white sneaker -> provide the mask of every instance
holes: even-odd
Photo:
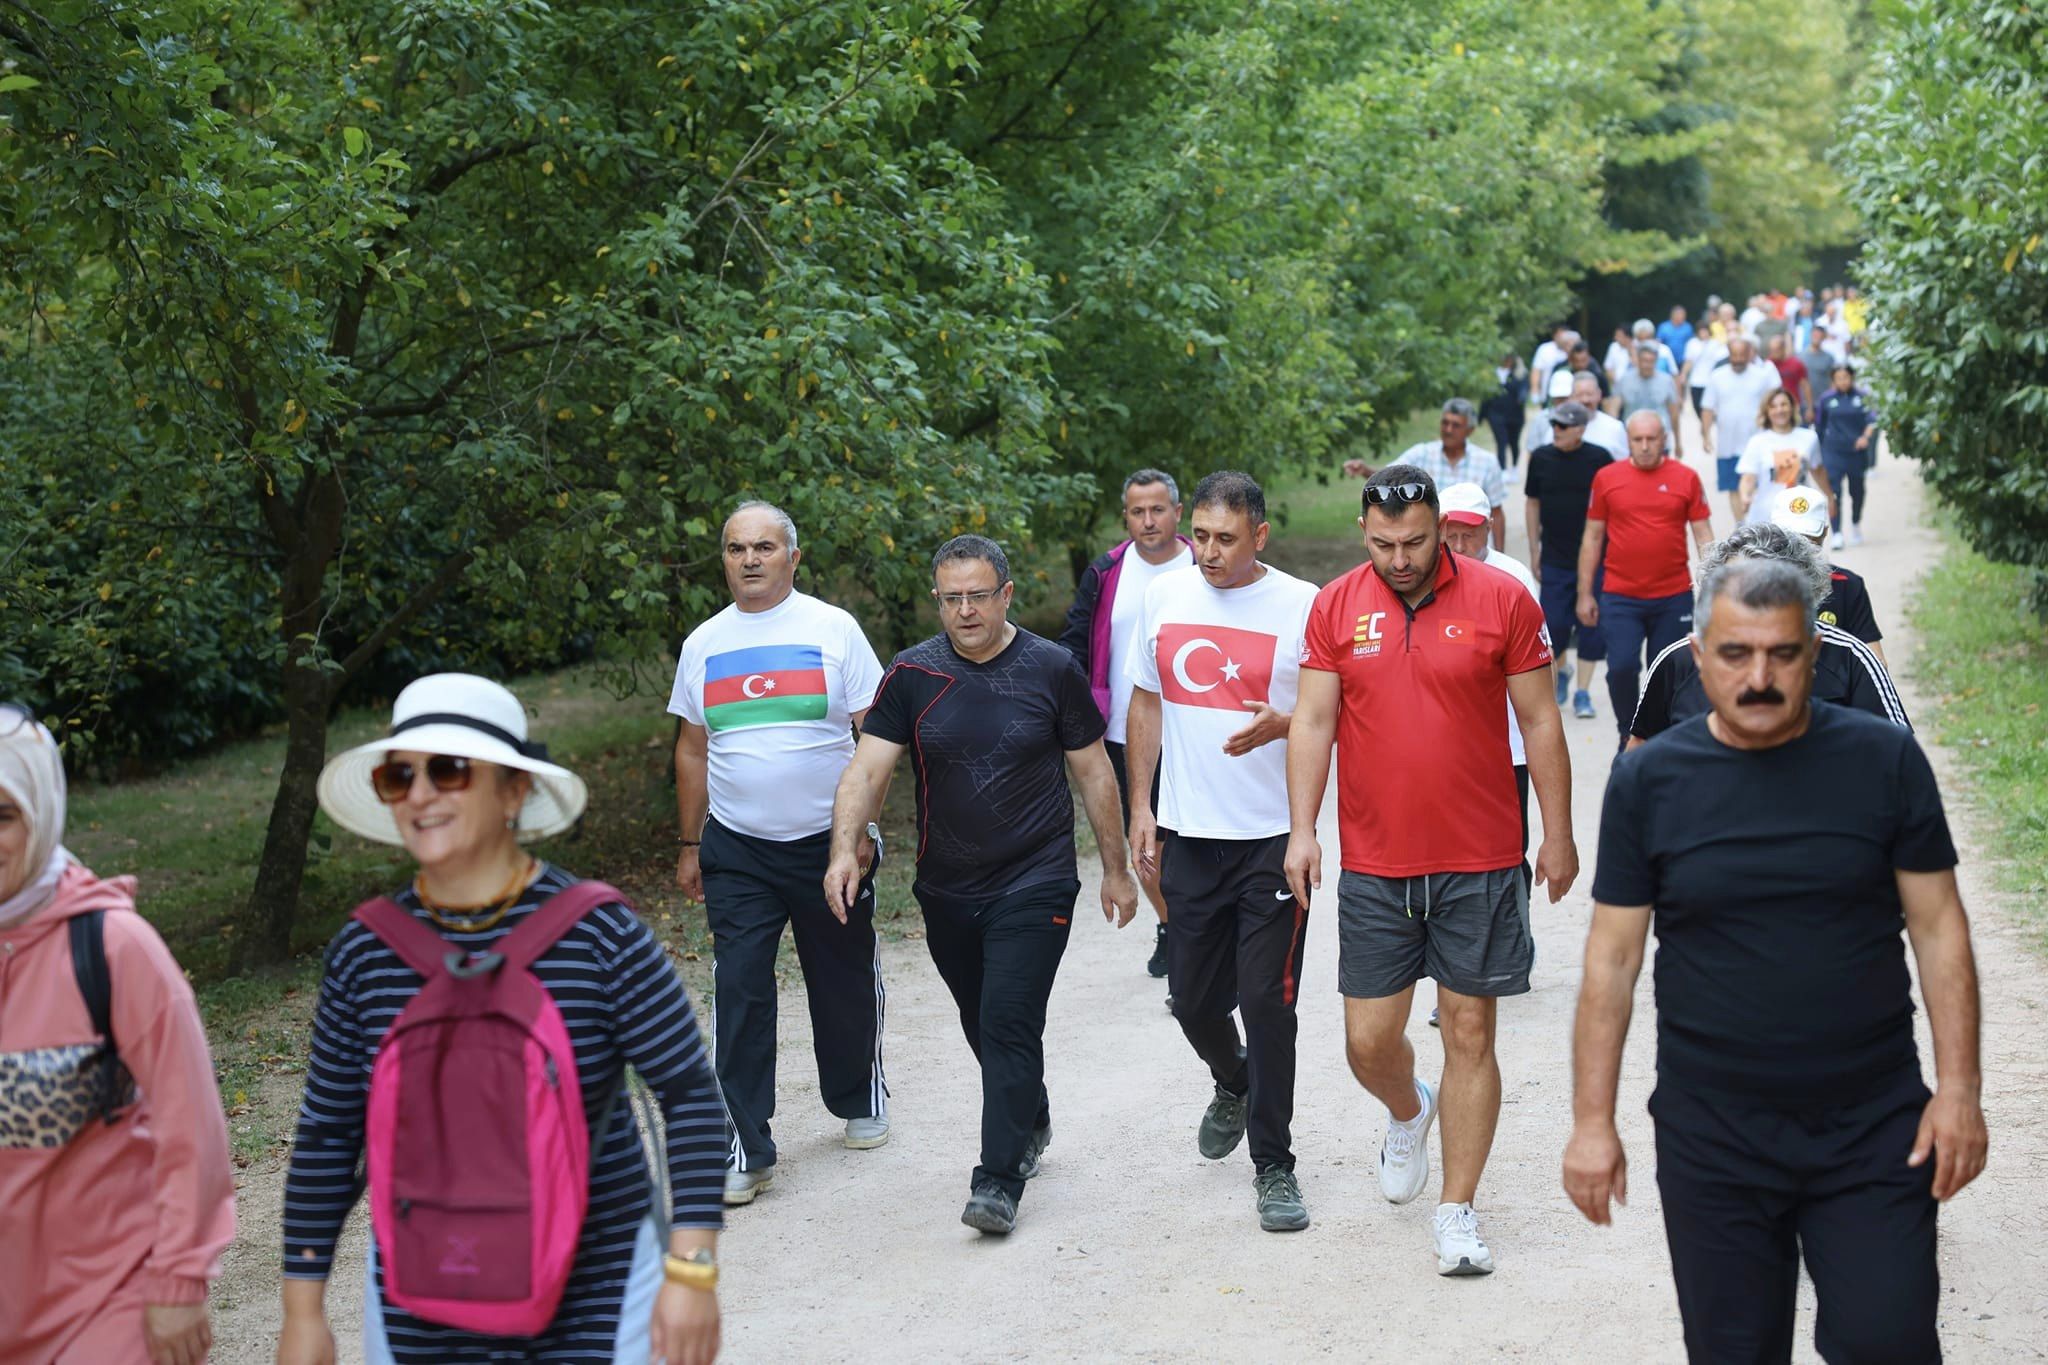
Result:
[[[723,1203],[728,1206],[738,1206],[751,1203],[759,1193],[769,1187],[773,1180],[773,1170],[771,1168],[746,1171],[727,1171],[723,1193]]]
[[[1410,1202],[1421,1192],[1429,1177],[1428,1131],[1436,1115],[1437,1097],[1432,1088],[1418,1078],[1415,1083],[1422,1107],[1414,1118],[1405,1122],[1394,1119],[1390,1111],[1379,1162],[1379,1181],[1385,1198],[1398,1205]]]
[[[1838,550],[1844,548],[1844,536],[1842,532],[1837,531],[1831,534],[1829,544],[1831,549]]]
[[[1469,1204],[1439,1204],[1435,1212],[1433,1232],[1441,1276],[1472,1276],[1491,1274],[1494,1268],[1490,1250],[1479,1235],[1476,1215]]]
[[[1852,524],[1847,533],[1847,544],[1851,546],[1859,546],[1865,542],[1860,526]]]
[[[890,1123],[886,1114],[869,1117],[855,1117],[845,1121],[844,1147],[853,1150],[866,1150],[880,1147],[888,1141],[890,1133]]]

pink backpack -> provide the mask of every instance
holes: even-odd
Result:
[[[548,898],[487,954],[467,955],[388,897],[365,903],[353,915],[423,978],[425,984],[392,1024],[372,1064],[367,1113],[367,1172],[373,1228],[387,1301],[422,1320],[495,1336],[532,1337],[545,1330],[556,1312],[573,1265],[589,1199],[591,1144],[571,1042],[560,1010],[529,967],[594,907],[625,898],[605,883],[584,880]]]

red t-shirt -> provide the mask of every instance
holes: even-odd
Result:
[[[1796,407],[1800,402],[1799,385],[1809,379],[1809,370],[1800,359],[1789,357],[1781,359],[1775,359],[1771,362],[1779,373],[1782,387],[1793,399]]]
[[[1587,519],[1606,522],[1604,591],[1623,596],[1652,599],[1690,592],[1687,523],[1707,520],[1710,515],[1700,477],[1683,462],[1668,458],[1653,470],[1640,470],[1631,459],[1617,460],[1595,474]]]
[[[1541,609],[1517,579],[1445,549],[1431,595],[1412,611],[1365,563],[1320,590],[1308,620],[1303,668],[1337,673],[1342,688],[1337,733],[1341,864],[1346,870],[1385,877],[1496,870],[1518,865],[1523,857],[1519,800],[1503,715],[1508,676],[1549,666],[1552,654]]]

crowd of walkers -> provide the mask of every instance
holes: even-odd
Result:
[[[1534,892],[1559,902],[1580,879],[1567,722],[1598,718],[1590,684],[1603,661],[1618,746],[1601,821],[1574,1048],[1574,1123],[1562,1181],[1596,1224],[1628,1188],[1615,1115],[1635,978],[1656,929],[1658,1178],[1687,1348],[1695,1361],[1789,1359],[1800,1253],[1818,1294],[1817,1347],[1831,1361],[1936,1359],[1935,1209],[1984,1165],[1973,957],[1940,795],[1890,680],[1865,584],[1826,553],[1857,533],[1878,418],[1847,360],[1858,334],[1849,294],[1767,296],[1619,331],[1603,366],[1563,327],[1486,402],[1446,401],[1436,437],[1378,469],[1357,461],[1361,563],[1320,588],[1272,565],[1265,490],[1244,473],[1131,472],[1120,491],[1124,536],[1086,567],[1056,641],[1012,621],[1015,584],[1004,548],[970,533],[936,547],[929,570],[940,632],[882,663],[849,613],[798,588],[799,527],[780,507],[741,501],[719,531],[729,605],[688,634],[673,679],[679,888],[705,907],[715,948],[710,1044],[662,944],[621,893],[525,851],[584,817],[587,786],[528,732],[526,707],[496,681],[438,673],[398,694],[386,734],[334,757],[319,779],[320,806],[343,831],[405,850],[409,882],[359,907],[327,948],[283,1210],[281,1365],[327,1365],[338,1357],[325,1297],[345,1219],[369,1205],[361,1352],[374,1365],[522,1361],[700,1365],[720,1350],[717,1244],[727,1213],[769,1193],[777,1176],[777,946],[792,934],[812,1026],[820,1099],[858,1152],[891,1138],[875,884],[884,796],[907,755],[916,813],[908,843],[927,948],[981,1072],[981,1121],[960,1221],[986,1237],[1011,1234],[1055,1136],[1044,1054],[1048,1003],[1079,907],[1075,794],[1100,861],[1099,910],[1119,929],[1150,903],[1149,961],[1209,1096],[1192,1139],[1211,1161],[1247,1148],[1255,1222],[1276,1234],[1310,1226],[1292,1130],[1308,916],[1323,894],[1322,803],[1336,772],[1338,986],[1349,1069],[1385,1113],[1376,1166],[1384,1198],[1404,1206],[1430,1188],[1432,1128],[1441,1153],[1428,1245],[1443,1276],[1493,1274],[1481,1192],[1501,1106],[1500,1013],[1531,986]],[[134,905],[133,879],[95,877],[62,847],[66,788],[55,739],[26,709],[0,707],[0,1211],[16,1272],[0,1279],[0,1354],[9,1360],[197,1365],[210,1347],[205,1291],[236,1228],[226,1136],[192,991]],[[1724,534],[1679,441],[1689,394],[1731,518]],[[1928,1091],[1912,1037],[1908,942],[1933,1030],[1936,1088]],[[1427,978],[1442,1068],[1419,1059],[1407,1026]],[[1508,554],[1507,484],[1523,481],[1527,565]],[[1820,387],[1796,355],[1813,343],[1838,363]],[[661,1121],[636,1121],[629,1067]]]

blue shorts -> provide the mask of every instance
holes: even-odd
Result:
[[[1717,491],[1728,492],[1738,491],[1740,484],[1740,477],[1737,471],[1739,456],[1716,458]]]

